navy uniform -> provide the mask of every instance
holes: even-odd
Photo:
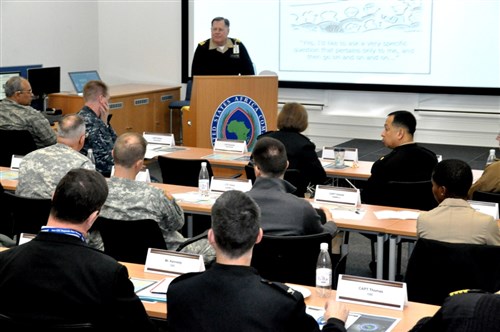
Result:
[[[59,182],[71,169],[80,168],[93,170],[96,169],[89,159],[65,144],[57,143],[57,144],[41,149],[36,150],[28,154],[22,159],[19,169],[19,181],[16,190],[16,194],[25,197],[45,199],[51,199],[54,191]]]
[[[168,288],[167,297],[167,303],[169,330],[186,332],[193,331],[215,331],[219,332],[230,331],[320,331],[316,320],[305,312],[305,304],[302,294],[280,283],[270,282],[261,278],[253,267],[246,266],[226,265],[216,263],[205,272],[185,274],[174,279]],[[345,331],[343,323],[337,319],[330,319],[322,331]]]
[[[7,98],[0,101],[0,129],[5,130],[28,130],[32,136],[37,148],[41,148],[55,144],[57,141],[56,135],[49,122],[42,114],[42,113],[29,106],[20,105],[14,101]]]
[[[226,44],[222,49],[219,49],[217,45],[210,39],[200,42],[198,45],[194,55],[191,74],[192,76],[201,75],[253,75],[255,74],[252,62],[248,53],[244,45],[238,39],[228,38]]]
[[[111,125],[104,123],[96,114],[92,109],[85,105],[78,113],[84,120],[86,127],[86,137],[84,146],[80,152],[85,155],[87,155],[87,150],[92,148],[96,164],[96,170],[106,177],[110,176],[112,167],[114,164],[113,158],[111,153],[115,143],[117,136]]]
[[[391,200],[385,196],[394,194],[385,189],[385,185],[390,181],[403,181],[407,182],[426,181],[431,180],[433,170],[437,163],[437,158],[435,153],[430,150],[420,146],[416,143],[410,143],[401,145],[395,148],[388,154],[382,157],[374,163],[371,169],[371,175],[367,182],[365,187],[361,194],[363,203],[372,204],[387,205],[387,201]]]
[[[418,321],[414,328],[409,332],[432,332],[437,331],[448,332],[466,332],[489,331],[499,331],[500,321],[500,294],[479,293],[472,291],[468,291],[468,293],[458,294],[453,295],[447,298],[437,313],[432,317],[425,317]]]

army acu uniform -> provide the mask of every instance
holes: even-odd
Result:
[[[93,170],[94,166],[89,159],[65,144],[57,143],[57,144],[31,152],[24,157],[20,165],[19,172],[19,179],[16,191],[17,195],[33,198],[37,198],[50,199],[58,183],[66,174],[70,170],[76,168],[81,168]]]
[[[0,129],[5,130],[28,130],[32,136],[37,147],[40,148],[52,145],[56,143],[57,139],[54,131],[51,127],[49,121],[38,111],[29,106],[24,106],[6,98],[0,101]],[[6,142],[2,142],[2,144],[6,144]]]

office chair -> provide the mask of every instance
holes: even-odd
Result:
[[[328,243],[330,248],[333,237],[328,233],[315,234],[300,236],[281,236],[264,234],[262,241],[254,246],[251,266],[255,267],[263,278],[274,281],[294,283],[306,285],[315,286],[315,279],[316,265],[320,249],[320,244],[324,242]],[[332,267],[336,267],[338,262],[332,259]]]
[[[409,301],[420,302],[437,305],[441,305],[450,292],[465,289],[478,289],[489,292],[497,292],[500,288],[500,266],[499,262],[500,252],[500,246],[443,242],[429,239],[419,238],[416,243],[408,263],[405,279],[407,286]]]
[[[151,219],[133,220],[122,220],[110,219],[99,216],[94,224],[93,229],[98,230],[102,238],[104,245],[104,252],[119,261],[129,262],[134,263],[145,264],[148,248],[167,249],[165,241],[161,230],[157,222]]]
[[[0,130],[0,142],[3,142],[0,145],[0,166],[10,167],[11,163],[12,155],[21,155],[23,156],[37,149],[36,145],[29,131],[25,130]]]
[[[5,234],[15,239],[18,244],[20,233],[27,233],[36,234],[40,231],[41,227],[47,224],[47,222],[51,207],[51,199],[45,199],[31,198],[19,196],[11,192],[5,191],[3,199],[4,199],[5,207],[10,213],[12,224],[12,229],[11,234]]]
[[[286,169],[284,176],[284,180],[289,182],[297,188],[293,194],[299,197],[304,198],[305,193],[307,190],[307,185],[303,182],[299,169]],[[245,167],[245,172],[247,179],[250,179],[254,183],[256,178],[253,166],[248,164]]]
[[[210,180],[213,175],[213,171],[209,161],[205,159],[188,159],[174,158],[166,156],[158,156],[158,162],[160,169],[163,183],[168,184],[198,187],[198,179],[202,161],[206,162]]]
[[[190,101],[192,90],[192,80],[188,80],[186,87],[186,95],[184,100],[177,101],[173,101],[169,104],[170,114],[170,133],[173,133],[173,114],[174,110],[179,110],[179,134],[174,136],[178,138],[176,144],[182,145],[183,141],[182,124],[182,113],[183,113],[182,109],[186,106],[190,106]]]
[[[380,193],[379,200],[376,204],[387,206],[427,211],[437,207],[438,204],[433,195],[432,190],[432,184],[431,180],[427,180],[423,181],[415,181],[411,182],[403,181],[389,181],[384,187],[380,189]],[[401,279],[402,243],[408,243],[409,247],[408,251],[411,252],[415,241],[410,239],[405,239],[401,240],[398,240],[396,274]],[[362,234],[371,240],[371,245],[372,263],[376,260],[375,250],[376,236],[372,235]],[[386,268],[384,265],[384,275],[386,272]]]
[[[473,192],[472,200],[489,202],[498,203],[499,207],[499,215],[500,213],[500,192],[492,192],[477,191]]]

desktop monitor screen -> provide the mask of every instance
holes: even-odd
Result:
[[[88,81],[95,80],[101,80],[99,75],[97,71],[93,70],[94,71],[88,71],[70,72],[68,73],[75,89],[76,93],[81,95],[83,93],[83,89],[85,85]]]
[[[35,99],[42,99],[47,95],[51,93],[55,93],[60,92],[60,67],[45,67],[41,68],[36,68],[28,69],[28,73],[27,78],[30,83],[32,90]]]
[[[20,72],[1,72],[0,75],[0,100],[4,99],[6,97],[5,92],[4,86],[7,81],[12,77],[16,76],[20,76]]]

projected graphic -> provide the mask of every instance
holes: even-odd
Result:
[[[310,1],[298,2],[280,1],[280,71],[316,71],[369,73],[426,74],[430,72],[431,56],[431,26],[433,1],[411,0],[340,0],[336,1]]]

